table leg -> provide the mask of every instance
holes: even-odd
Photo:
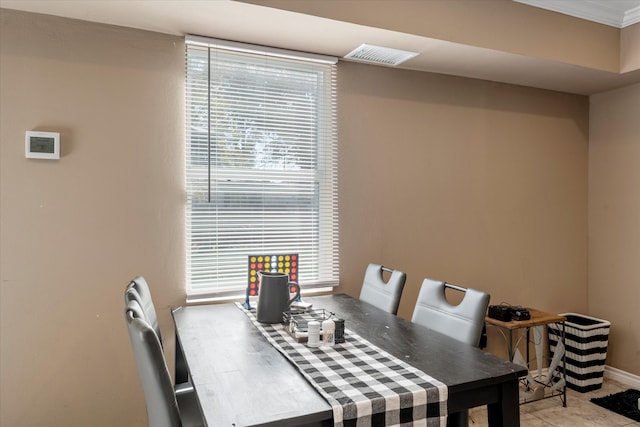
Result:
[[[498,402],[488,405],[488,423],[490,427],[520,427],[519,408],[519,401],[518,380],[513,380],[502,384],[499,392],[500,398]]]
[[[469,427],[468,416],[468,411],[460,411],[462,412],[449,413],[447,420],[447,427]]]
[[[176,333],[175,348],[175,384],[179,384],[188,382],[188,370],[186,365],[186,361],[177,335]]]
[[[514,352],[513,345],[512,330],[509,330],[508,333],[508,353],[509,361],[513,362]]]
[[[529,370],[530,368],[530,332],[531,328],[527,326],[526,331],[526,365]],[[535,362],[539,363],[539,360]]]
[[[565,323],[563,320],[562,325],[562,341],[564,348],[564,353],[562,358],[563,368],[563,378],[565,379],[565,383],[563,387],[562,398],[563,403],[563,407],[567,407],[567,394],[566,390],[567,386],[566,382],[567,380],[566,353],[566,340]]]

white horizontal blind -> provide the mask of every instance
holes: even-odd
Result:
[[[187,250],[187,295],[220,296],[230,294],[242,295],[247,285],[247,256],[255,254],[275,255],[285,253],[299,253],[299,276],[301,286],[333,286],[338,284],[338,236],[335,65],[310,62],[216,48],[210,46],[187,44],[186,61],[186,163],[187,195],[186,218]]]

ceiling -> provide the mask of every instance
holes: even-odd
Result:
[[[421,54],[402,64],[400,68],[454,75],[588,95],[640,82],[640,69],[622,73],[573,64],[569,62],[541,58],[418,35],[409,32],[388,30],[378,25],[366,25],[273,7],[272,0],[248,0],[242,1],[220,0],[132,0],[122,1],[100,0],[0,0],[0,7],[59,16],[179,35],[192,34],[342,57],[363,43],[399,48]],[[542,3],[547,10],[559,4],[564,8],[558,12],[595,21],[606,18],[620,24],[605,24],[620,28],[636,19],[640,19],[640,0],[513,0],[538,7]],[[313,2],[291,2],[292,7],[313,6]],[[370,3],[362,1],[352,3],[358,6]]]

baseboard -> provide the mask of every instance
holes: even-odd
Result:
[[[608,366],[605,366],[604,377],[610,379],[614,380],[634,388],[640,389],[640,376],[632,374],[628,372],[615,368]]]

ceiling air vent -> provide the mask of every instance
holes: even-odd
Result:
[[[365,44],[362,44],[343,58],[363,62],[380,65],[396,66],[418,55],[418,53],[396,49]]]

